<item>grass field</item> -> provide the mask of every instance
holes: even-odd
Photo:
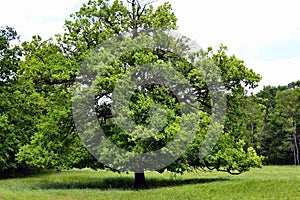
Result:
[[[0,200],[15,199],[38,199],[36,200],[53,199],[57,200],[64,199],[96,199],[113,200],[120,199],[124,200],[145,199],[163,200],[170,199],[233,199],[296,199],[300,199],[300,167],[292,166],[267,166],[260,169],[253,169],[249,172],[236,176],[230,175],[225,173],[211,172],[207,172],[189,173],[182,176],[178,175],[175,177],[170,173],[161,174],[153,172],[146,173],[146,178],[151,189],[147,190],[136,191],[132,187],[134,181],[133,174],[119,174],[106,171],[79,170],[65,171],[57,173],[47,173],[24,178],[4,179],[0,181]]]

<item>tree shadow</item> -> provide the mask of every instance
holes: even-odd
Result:
[[[128,177],[110,177],[108,178],[90,178],[77,180],[67,181],[49,181],[33,186],[32,189],[94,189],[107,190],[111,189],[128,190],[135,190],[134,185],[134,178]],[[146,179],[147,183],[149,187],[148,189],[152,189],[164,187],[171,187],[184,185],[195,184],[202,184],[221,181],[227,181],[231,179],[223,178],[200,178],[184,179],[150,178]]]
[[[55,172],[55,170],[43,170],[38,168],[28,167],[23,167],[25,168],[11,169],[0,171],[0,180],[7,179],[8,179],[15,178],[13,179],[21,178],[34,177],[41,176]]]

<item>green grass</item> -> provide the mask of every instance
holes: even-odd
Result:
[[[233,176],[225,173],[211,172],[188,173],[182,176],[178,175],[174,178],[171,173],[167,173],[161,174],[153,172],[146,173],[146,178],[151,189],[147,190],[136,191],[132,187],[134,181],[133,174],[119,174],[106,171],[78,170],[65,171],[58,173],[50,173],[37,175],[24,178],[6,179],[0,180],[0,200],[15,199],[53,199],[57,200],[64,199],[96,199],[113,200],[120,199],[124,200],[145,199],[163,200],[168,199],[242,199],[300,199],[300,167],[292,166],[267,166],[260,169],[253,169],[249,172],[237,176]]]

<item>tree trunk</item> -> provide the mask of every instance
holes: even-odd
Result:
[[[252,145],[253,147],[254,139],[254,125],[255,124],[251,123],[251,129],[252,141]]]
[[[297,135],[296,131],[294,131],[293,136],[294,142],[293,140],[294,146],[294,161],[295,165],[299,165],[300,164],[299,161],[299,150],[297,142],[297,138],[296,133]]]
[[[148,187],[148,185],[146,183],[145,176],[144,172],[140,173],[135,173],[135,188],[138,189],[147,189]]]

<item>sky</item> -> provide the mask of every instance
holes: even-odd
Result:
[[[216,50],[221,43],[228,47],[229,53],[234,55],[245,62],[245,66],[252,69],[263,77],[257,90],[261,89],[265,85],[274,85],[272,86],[284,85],[300,79],[300,14],[297,0],[246,0],[242,1],[238,0],[169,0],[178,19],[178,32],[189,37],[197,42],[204,49],[211,45]],[[45,40],[57,33],[63,33],[63,28],[64,20],[69,19],[69,15],[79,10],[80,6],[88,0],[28,0],[24,1],[20,0],[1,0],[0,15],[0,26],[4,27],[7,25],[15,28],[23,41],[31,39],[32,35],[41,35]],[[166,0],[160,0],[161,3]]]

